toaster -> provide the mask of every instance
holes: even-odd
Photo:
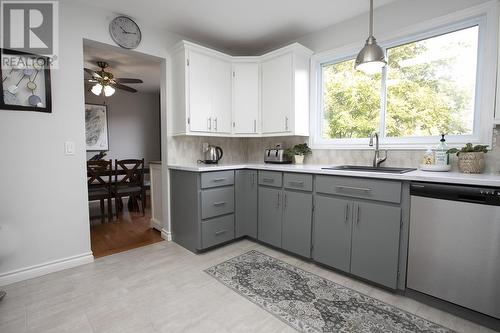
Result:
[[[274,148],[265,149],[264,160],[265,163],[287,164],[291,163],[292,161],[291,159],[286,157],[285,153],[285,149],[281,148],[282,147],[278,146]]]

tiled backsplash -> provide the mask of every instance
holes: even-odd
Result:
[[[280,144],[285,147],[290,147],[296,144],[307,142],[308,137],[280,137],[258,138],[229,138],[180,136],[182,137],[169,137],[169,164],[189,164],[203,158],[202,143],[207,142],[213,145],[221,146],[224,152],[224,156],[221,162],[225,164],[240,163],[263,163],[263,153],[265,148]],[[315,149],[305,160],[305,164],[324,164],[329,165],[352,164],[371,165],[373,157],[373,149],[351,150],[346,149],[338,150]],[[420,150],[389,150],[386,164],[391,166],[406,167],[416,167],[420,162],[424,152]],[[496,127],[493,136],[493,149],[486,155],[487,161],[487,171],[494,172],[500,171],[500,127]],[[455,168],[457,163],[453,163]]]

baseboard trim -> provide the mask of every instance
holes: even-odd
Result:
[[[162,223],[159,221],[153,218],[152,219],[151,217],[150,222],[151,227],[161,232],[163,228]]]
[[[53,261],[16,270],[0,274],[0,286],[6,285],[33,278],[59,271],[78,266],[94,262],[94,257],[91,252],[90,252],[79,255],[65,258]]]
[[[170,232],[165,229],[161,229],[161,237],[166,240],[168,241],[172,241],[172,236],[171,232]]]

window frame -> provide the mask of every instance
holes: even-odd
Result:
[[[474,26],[478,26],[478,47],[474,110],[474,126],[472,135],[451,135],[447,137],[447,142],[452,146],[458,146],[470,142],[476,144],[492,145],[493,123],[495,104],[498,46],[498,6],[495,1],[487,3],[454,13],[404,29],[396,36],[382,36],[379,43],[387,55],[387,49],[414,42],[435,37]],[[315,149],[368,149],[368,138],[334,139],[326,139],[322,138],[323,110],[323,75],[322,66],[337,63],[355,58],[362,43],[356,43],[314,55],[311,61],[311,83],[310,146]],[[382,73],[381,94],[381,111],[379,129],[381,147],[385,149],[424,149],[430,145],[435,145],[439,140],[439,136],[391,137],[385,137],[385,123],[387,108],[387,90],[385,84],[387,76],[387,72],[385,68]],[[486,71],[487,67],[495,70]]]

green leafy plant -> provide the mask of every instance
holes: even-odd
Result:
[[[296,155],[300,155],[304,156],[308,155],[312,153],[312,151],[309,146],[308,148],[307,142],[302,144],[298,144],[291,148],[286,149],[284,153],[286,157],[291,158]]]
[[[471,143],[467,143],[465,146],[460,149],[454,148],[448,150],[447,153],[450,154],[455,154],[455,152],[458,157],[460,153],[464,153],[479,152],[487,153],[488,151],[487,149],[488,145],[475,145],[475,146]]]

